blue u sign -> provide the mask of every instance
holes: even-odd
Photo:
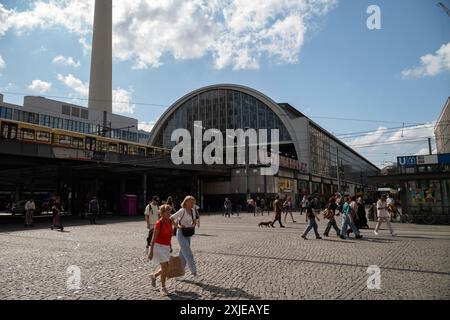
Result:
[[[417,157],[415,156],[403,156],[401,157],[397,157],[398,166],[413,166],[417,165]]]

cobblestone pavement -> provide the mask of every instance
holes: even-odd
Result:
[[[393,223],[398,236],[392,238],[385,228],[375,237],[372,230],[363,230],[364,240],[339,240],[332,232],[330,238],[317,241],[311,232],[307,241],[299,238],[305,227],[304,216],[295,213],[296,223],[288,222],[285,229],[258,228],[257,223],[269,219],[246,214],[225,218],[219,215],[203,216],[201,227],[191,241],[201,279],[195,282],[188,271],[185,277],[169,280],[168,286],[171,296],[162,298],[157,289],[151,287],[149,276],[154,267],[144,256],[146,231],[142,218],[100,220],[100,224],[91,226],[84,221],[68,223],[64,232],[50,231],[42,221],[39,228],[29,230],[0,227],[0,299],[280,299],[450,299],[450,226],[430,226]],[[378,265],[381,270],[381,290],[368,290],[366,283],[369,276],[367,269],[369,265]],[[68,278],[67,267],[77,265],[81,271],[81,288],[69,290],[66,285]],[[174,252],[178,253],[178,242],[173,238]],[[322,219],[318,229],[323,232],[324,224]]]

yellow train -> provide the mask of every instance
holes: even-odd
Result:
[[[35,143],[51,145],[57,147],[100,152],[107,152],[144,157],[151,157],[169,155],[171,150],[142,144],[109,138],[96,135],[79,133],[60,129],[56,129],[24,122],[0,118],[0,139],[14,140],[18,140],[29,143]]]

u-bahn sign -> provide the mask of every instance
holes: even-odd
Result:
[[[417,157],[415,156],[404,156],[400,157],[397,157],[397,160],[398,166],[416,166],[417,164]]]
[[[398,166],[405,167],[413,167],[419,165],[425,165],[446,164],[450,164],[450,154],[436,154],[432,155],[428,155],[410,156],[401,156],[397,157],[397,162]]]

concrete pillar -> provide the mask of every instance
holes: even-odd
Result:
[[[96,0],[95,5],[94,25],[93,32],[92,51],[90,76],[89,97],[88,107],[90,109],[112,113],[112,0]]]
[[[143,208],[145,208],[148,202],[147,197],[147,173],[144,173],[142,179],[142,202]]]

